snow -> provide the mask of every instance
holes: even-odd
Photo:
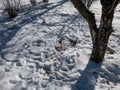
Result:
[[[67,0],[52,0],[47,4],[42,3],[38,3],[37,6],[31,6],[28,1],[29,0],[24,0],[25,3],[24,8],[25,9],[20,11],[17,17],[11,20],[6,16],[6,13],[0,15],[0,90],[119,90],[120,86],[120,45],[120,30],[119,32],[120,24],[120,12],[119,10],[120,6],[119,4],[115,12],[115,18],[114,16],[113,26],[115,30],[112,34],[110,38],[108,46],[111,48],[107,51],[104,62],[99,64],[89,61],[89,57],[91,52],[92,44],[89,30],[88,25],[86,22],[78,12],[73,6],[71,2]],[[100,17],[101,13],[101,7],[98,0],[92,4],[91,10],[96,13],[97,23],[99,24]],[[69,40],[76,41],[75,45]],[[109,53],[112,49],[113,54]],[[43,0],[37,0],[40,2]]]

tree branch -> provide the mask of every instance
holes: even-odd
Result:
[[[110,29],[111,27],[111,31],[109,31],[110,35],[113,31],[112,27],[112,23],[114,15],[114,11],[119,3],[120,3],[120,0],[109,0],[109,3],[108,0],[101,0],[102,10],[102,14],[101,19],[100,23],[101,21],[99,29],[100,28],[109,26]],[[104,23],[103,24],[103,22],[104,22]]]
[[[108,0],[101,0],[101,6],[102,4],[103,13],[105,10],[106,14],[107,15],[111,13],[115,10],[117,6],[120,2],[120,0],[110,0],[108,3]],[[110,7],[105,7],[108,6]]]
[[[115,10],[117,6],[120,2],[120,0],[115,0],[113,3],[113,4],[110,10],[109,10],[108,14]]]
[[[71,0],[71,2],[72,2],[74,6],[79,12],[87,21],[89,25],[90,30],[92,38],[93,44],[95,43],[95,37],[98,31],[98,29],[96,23],[95,17],[93,13],[88,9],[86,7],[82,2],[82,0]]]

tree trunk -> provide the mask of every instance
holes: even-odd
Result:
[[[105,53],[107,46],[109,38],[109,37],[113,31],[112,24],[113,19],[114,15],[114,11],[116,7],[120,2],[120,0],[99,0],[101,1],[102,9],[102,14],[100,24],[98,29],[97,27],[95,17],[93,13],[87,8],[81,0],[71,0],[71,1],[75,7],[86,20],[88,22],[89,26],[92,39],[93,45],[92,54],[91,52],[90,60],[91,60],[97,63],[102,62],[104,59]],[[87,0],[82,0],[85,1]]]
[[[92,55],[91,53],[90,60],[94,61],[98,63],[103,61],[104,59],[105,53],[107,46],[109,38],[109,37],[113,31],[112,24],[113,19],[114,15],[114,8],[112,8],[113,6],[114,1],[111,0],[108,4],[108,2],[103,2],[105,1],[101,0],[102,8],[102,14],[101,18],[100,25],[98,32],[95,38],[96,38],[95,43],[94,45],[93,43]],[[107,7],[110,6],[112,7]]]
[[[90,58],[90,60],[95,61],[97,63],[102,62],[104,59],[105,53],[107,46],[110,34],[107,34],[105,31],[104,33],[105,29],[102,29],[103,32],[97,33],[99,34],[97,38],[96,36],[96,41],[94,45],[93,46],[92,52]]]

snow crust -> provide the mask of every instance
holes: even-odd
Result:
[[[103,63],[97,64],[91,61],[89,61],[89,57],[91,52],[92,47],[91,38],[87,22],[83,18],[73,6],[69,0],[52,0],[47,4],[41,3],[41,0],[39,0],[37,6],[31,6],[28,1],[30,0],[24,0],[25,4],[24,9],[20,11],[17,17],[13,19],[9,19],[6,13],[2,14],[2,10],[0,10],[1,15],[0,16],[0,90],[119,90],[120,88],[120,29],[120,6],[119,4],[115,12],[115,18],[114,16],[113,26],[115,30],[112,34],[110,38],[108,46],[111,48],[107,52],[105,57],[105,61]],[[96,13],[97,22],[99,26],[101,11],[101,7],[98,0],[92,4],[91,10]],[[75,45],[70,41],[76,41]],[[62,42],[62,45],[59,43]]]

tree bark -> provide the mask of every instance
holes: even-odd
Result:
[[[94,45],[93,46],[92,52],[90,57],[90,61],[91,60],[98,63],[103,61],[104,59],[105,53],[107,46],[110,34],[109,35],[106,31],[105,33],[105,28],[102,28],[101,31],[103,31],[97,34],[99,36],[96,37],[96,41]]]

